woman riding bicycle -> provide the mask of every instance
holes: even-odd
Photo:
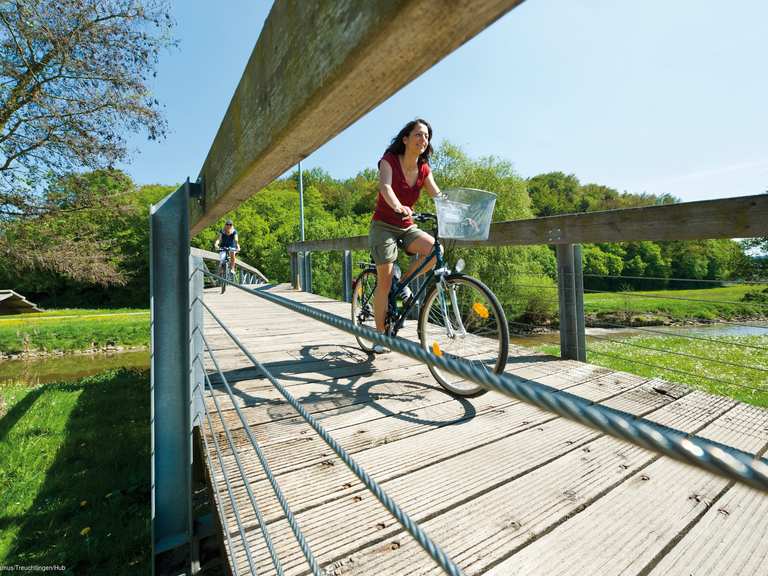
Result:
[[[239,240],[237,231],[234,227],[232,219],[227,219],[224,227],[220,232],[219,236],[216,240],[214,245],[216,250],[220,251],[220,260],[224,260],[228,255],[230,263],[230,270],[234,272],[236,263],[235,258],[235,253],[240,250]]]
[[[384,333],[388,301],[393,275],[393,266],[398,256],[398,242],[402,244],[407,253],[419,256],[410,266],[406,276],[416,268],[422,259],[431,253],[435,239],[429,234],[419,229],[412,219],[413,207],[419,198],[421,190],[424,186],[432,198],[440,196],[440,190],[435,182],[429,164],[429,157],[433,150],[431,145],[432,129],[428,122],[422,119],[417,119],[407,123],[393,139],[379,162],[379,193],[369,232],[369,247],[376,266],[378,280],[374,300],[374,310],[376,329]],[[376,353],[383,353],[389,350],[377,344],[373,349]],[[435,262],[431,262],[421,273],[428,271]]]

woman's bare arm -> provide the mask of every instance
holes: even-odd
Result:
[[[430,196],[433,198],[441,196],[441,190],[437,185],[435,181],[432,173],[430,172],[427,177],[425,182],[425,186]]]

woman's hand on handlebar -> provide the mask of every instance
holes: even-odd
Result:
[[[413,210],[409,207],[404,205],[400,205],[399,207],[394,209],[395,212],[401,214],[403,220],[410,218],[413,214]]]

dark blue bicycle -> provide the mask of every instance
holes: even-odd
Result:
[[[509,340],[507,320],[499,301],[490,289],[476,278],[462,274],[463,263],[460,259],[453,272],[448,268],[438,236],[435,230],[435,244],[432,252],[411,275],[397,282],[393,279],[385,324],[387,335],[396,336],[414,308],[418,307],[418,338],[422,347],[436,355],[463,359],[494,373],[503,373],[508,354]],[[377,279],[375,264],[371,262],[359,263],[363,269],[354,282],[352,302],[352,320],[356,325],[365,326],[375,330],[373,303]],[[486,392],[484,387],[431,366],[430,370],[438,383],[451,393],[462,396],[476,396]],[[435,267],[425,274],[425,279],[418,288],[410,286],[414,279],[428,264],[432,257],[436,259]],[[438,221],[435,214],[418,213],[413,216],[414,220],[421,223]],[[398,295],[405,286],[412,288],[413,296],[399,305]],[[373,352],[373,342],[357,337],[360,347],[367,352]],[[467,221],[462,225],[475,226],[475,222]]]

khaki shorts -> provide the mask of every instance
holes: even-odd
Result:
[[[415,240],[423,236],[429,236],[427,233],[421,230],[414,224],[407,228],[402,228],[377,220],[373,220],[370,226],[368,240],[369,248],[375,264],[383,264],[396,261],[398,254],[398,241],[404,247],[408,246]]]

